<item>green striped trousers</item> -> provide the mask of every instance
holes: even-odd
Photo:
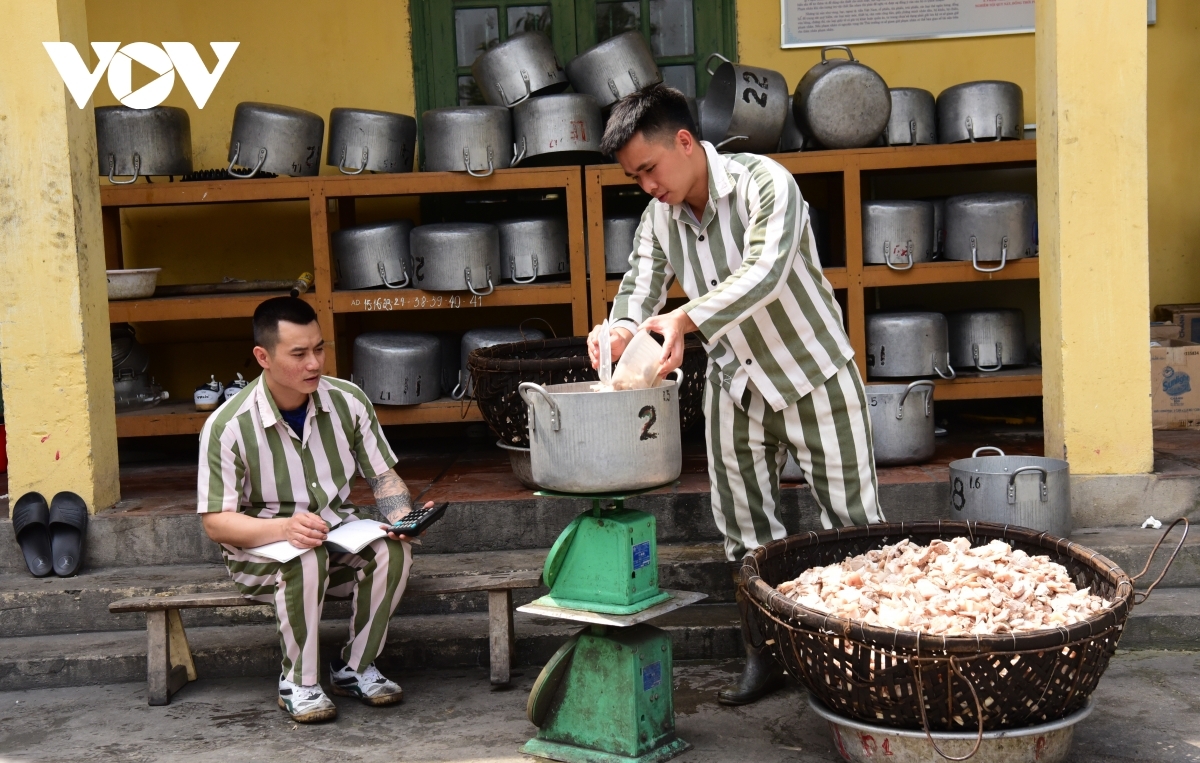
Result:
[[[885,521],[879,503],[870,422],[863,385],[856,367],[851,361],[811,393],[782,411],[774,412],[751,383],[743,393],[740,407],[721,385],[719,372],[711,369],[705,394],[706,428],[712,509],[717,527],[725,537],[725,549],[728,561],[740,560],[747,551],[788,535],[779,517],[779,477],[789,451],[794,455],[821,510],[820,520],[825,529]]]
[[[389,619],[401,600],[412,563],[411,546],[407,543],[380,537],[356,553],[332,553],[323,545],[286,563],[281,563],[223,545],[225,561],[235,585],[246,596],[260,602],[274,604],[283,657],[282,672],[284,678],[302,685],[319,683],[319,627],[325,598],[352,599],[348,641],[341,651],[341,658],[357,671],[361,671],[378,657],[385,644]]]

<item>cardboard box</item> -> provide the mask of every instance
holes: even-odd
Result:
[[[1160,341],[1160,346],[1150,348],[1151,356],[1153,429],[1174,429],[1200,426],[1200,344],[1177,339],[1169,339]]]
[[[1200,313],[1200,303],[1182,303],[1178,304],[1167,304],[1155,306],[1154,317],[1155,321],[1171,322],[1175,322],[1175,314],[1184,312]]]
[[[1170,339],[1179,339],[1181,330],[1179,326],[1171,322],[1150,322],[1150,339],[1152,342]]]

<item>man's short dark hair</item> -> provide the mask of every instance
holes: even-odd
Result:
[[[256,308],[253,318],[253,337],[256,346],[260,346],[272,353],[279,339],[279,322],[284,321],[302,326],[317,322],[317,315],[311,306],[302,299],[288,296],[281,296],[264,301]]]
[[[698,131],[686,98],[680,91],[662,84],[655,84],[641,89],[623,98],[612,107],[601,143],[601,151],[612,157],[639,132],[648,140],[672,141],[679,130],[686,130],[697,137]]]

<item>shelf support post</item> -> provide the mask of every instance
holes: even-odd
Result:
[[[0,178],[0,206],[6,218],[0,229],[0,347],[9,459],[9,493],[15,497],[34,490],[49,497],[60,491],[72,491],[81,496],[93,513],[120,500],[105,270],[105,257],[93,105],[90,100],[80,109],[41,43],[48,41],[70,42],[88,61],[89,51],[85,0],[32,0],[6,4],[5,24],[0,29],[0,92],[4,93],[6,119],[0,121]]]
[[[1040,296],[1046,455],[1070,460],[1072,474],[1132,474],[1152,471],[1151,386],[1147,324],[1149,319],[1147,165],[1147,36],[1145,4],[1106,0],[1039,0],[1036,5],[1037,137],[1041,292]]]

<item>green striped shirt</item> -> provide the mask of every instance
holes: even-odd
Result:
[[[687,204],[671,205],[652,200],[643,214],[630,257],[631,268],[622,281],[611,312],[612,322],[624,321],[635,328],[663,308],[671,281],[677,278],[690,301],[683,306],[704,337],[711,372],[716,371],[724,388],[738,401],[750,382],[776,412],[787,407],[836,374],[853,356],[838,303],[818,261],[808,210],[793,176],[773,159],[753,154],[719,155],[710,143],[702,142],[707,155],[710,199],[698,223]]]
[[[283,420],[262,375],[209,416],[201,432],[198,483],[198,513],[237,511],[256,517],[286,517],[301,511],[317,513],[333,527],[353,515],[353,506],[347,503],[356,471],[371,479],[393,467],[397,460],[381,430],[373,408],[366,395],[351,382],[323,376],[315,393],[310,394],[302,438]]]

